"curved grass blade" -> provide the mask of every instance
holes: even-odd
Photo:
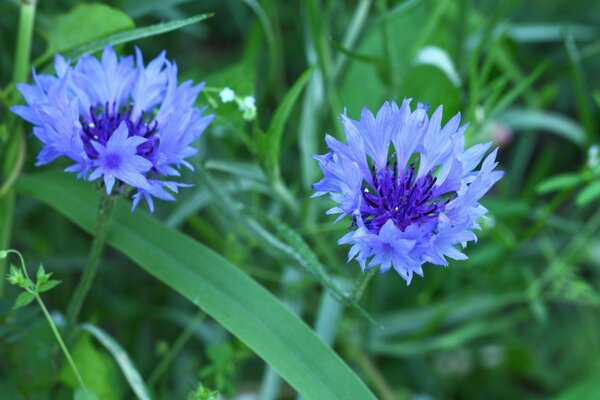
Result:
[[[127,30],[108,35],[100,39],[94,40],[83,45],[75,48],[62,55],[74,61],[83,54],[91,54],[101,50],[108,44],[114,46],[168,32],[182,28],[188,25],[202,21],[215,15],[211,13],[206,13],[184,19],[166,22],[161,23],[144,27]],[[41,56],[33,64],[37,67],[49,60],[54,55],[52,53]]]
[[[80,325],[80,328],[88,332],[93,336],[109,351],[119,366],[130,386],[139,400],[150,400],[151,398],[145,384],[138,371],[127,354],[117,342],[108,334],[99,328],[91,324],[84,323]]]
[[[279,159],[284,128],[291,111],[305,86],[308,82],[315,68],[311,67],[302,74],[287,93],[276,111],[266,134],[262,135],[259,140],[259,155],[264,165],[268,176],[273,180],[278,180],[280,175],[279,164]]]
[[[278,299],[239,269],[208,248],[182,233],[166,227],[147,213],[141,212],[130,213],[128,204],[117,200],[108,240],[109,244],[122,252],[143,269],[190,300],[242,341],[269,364],[293,387],[306,399],[376,399],[365,385],[331,348],[324,344],[305,323],[292,314]],[[95,209],[99,198],[90,185],[75,180],[61,172],[50,172],[21,177],[17,185],[18,191],[49,205],[89,232],[93,231],[95,223]]]
[[[513,129],[518,130],[539,130],[556,134],[570,141],[579,146],[584,146],[586,139],[586,133],[579,123],[564,115],[554,112],[536,109],[518,108],[510,108],[498,116],[497,119],[505,123]]]
[[[276,236],[287,244],[287,253],[292,258],[301,266],[307,270],[324,286],[330,291],[339,302],[348,304],[353,307],[372,324],[378,325],[374,318],[363,308],[348,294],[343,290],[339,286],[327,272],[327,271],[316,255],[304,240],[300,234],[280,220],[272,216],[265,214],[260,214],[275,230]]]
[[[220,208],[249,233],[262,241],[263,247],[278,256],[282,256],[295,262],[301,267],[307,270],[316,280],[333,293],[339,301],[349,304],[372,323],[376,324],[373,318],[358,304],[338,287],[329,275],[314,253],[299,234],[279,220],[264,213],[255,212],[256,215],[266,219],[276,231],[274,235],[250,215],[242,212],[243,207],[234,200],[221,188],[210,174],[203,167],[197,164],[196,171],[204,186],[211,192],[216,204]],[[250,214],[254,210],[244,210]]]

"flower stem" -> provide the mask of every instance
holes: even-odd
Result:
[[[84,301],[90,288],[97,271],[107,236],[114,199],[114,197],[103,193],[100,202],[98,210],[96,232],[90,251],[88,259],[83,271],[83,274],[73,295],[67,309],[67,331],[72,334]]]
[[[350,302],[357,302],[361,299],[368,284],[373,277],[379,270],[379,266],[367,269],[364,273],[360,274],[352,293],[350,296]]]
[[[199,310],[181,334],[177,337],[175,341],[168,351],[152,372],[147,381],[149,387],[154,386],[165,372],[169,369],[169,365],[180,352],[192,336],[200,323],[204,319],[206,314],[201,310]]]
[[[8,247],[10,242],[11,233],[15,200],[16,195],[15,195],[14,191],[11,191],[4,196],[0,198],[0,249],[4,249]],[[4,289],[4,278],[6,275],[7,258],[2,259],[0,259],[0,299],[3,295]]]
[[[20,15],[15,58],[15,63],[13,73],[13,79],[14,83],[26,81],[30,71],[30,52],[33,33],[35,12],[37,0],[21,0]]]

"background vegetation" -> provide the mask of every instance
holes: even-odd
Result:
[[[210,88],[230,87],[240,96],[256,96],[257,118],[248,123],[234,104],[221,104],[217,92],[208,91],[198,99],[217,118],[198,143],[197,171],[186,175],[196,186],[182,190],[175,203],[161,202],[150,218],[140,209],[130,216],[123,208],[91,293],[83,309],[84,321],[91,323],[71,349],[88,385],[103,399],[131,398],[135,395],[123,373],[134,367],[120,365],[92,329],[98,326],[125,350],[154,399],[184,399],[199,383],[229,398],[295,398],[296,390],[283,382],[253,350],[270,347],[243,319],[280,310],[258,295],[243,314],[211,298],[213,281],[186,274],[191,267],[213,273],[224,285],[241,270],[267,289],[323,337],[380,399],[520,398],[600,398],[600,235],[600,165],[598,147],[600,112],[600,2],[590,1],[445,1],[415,0],[305,1],[245,0],[209,1],[163,0],[159,2],[117,0],[100,3],[46,0],[37,5],[31,53],[37,71],[50,71],[54,51],[77,57],[83,45],[116,33],[213,12],[215,16],[159,35],[131,40],[116,47],[124,54],[139,46],[148,60],[166,48],[168,57],[177,61],[182,79],[205,81]],[[347,249],[335,243],[349,227],[325,215],[329,200],[308,198],[320,173],[311,155],[324,152],[324,134],[343,135],[337,116],[345,109],[355,119],[364,105],[375,111],[386,100],[408,97],[444,108],[446,120],[459,111],[470,124],[468,142],[496,141],[505,176],[483,202],[492,217],[467,252],[469,259],[446,268],[425,267],[425,278],[415,278],[410,286],[392,273],[372,278],[359,304],[376,321],[375,325],[357,307],[335,300],[335,291],[349,293],[361,273],[356,262],[346,264]],[[18,163],[8,147],[26,132],[26,155],[20,177],[0,205],[1,247],[19,248],[32,268],[40,262],[63,284],[42,295],[58,326],[89,250],[97,199],[91,185],[79,185],[72,176],[53,172],[61,166],[33,167],[40,145],[7,109],[18,100],[13,82],[20,4],[14,0],[0,3],[0,153],[4,184]],[[18,290],[5,284],[0,300],[0,399],[70,398],[76,383],[69,369],[61,366],[58,348],[41,311],[33,305],[12,311]],[[184,244],[167,227],[175,228],[224,257],[232,266]],[[179,259],[153,259],[152,249],[163,247],[179,255]],[[278,370],[294,363],[292,357],[269,358]],[[299,371],[296,385],[310,398],[328,398],[310,393]],[[279,338],[298,345],[305,336]],[[13,209],[5,199],[18,191]]]

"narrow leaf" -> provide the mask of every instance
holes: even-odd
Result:
[[[461,87],[461,80],[453,61],[445,50],[436,46],[426,46],[419,51],[416,56],[414,62],[415,65],[430,65],[435,67],[442,71],[445,74],[455,87]]]
[[[296,317],[276,298],[242,271],[208,248],[182,233],[166,227],[147,213],[137,210],[134,214],[129,211],[130,206],[119,200],[115,205],[114,216],[108,236],[108,243],[121,251],[142,268],[190,300],[241,340],[268,363],[293,387],[304,397],[312,399],[375,399],[374,395],[333,350],[322,342],[306,324]],[[50,172],[21,177],[17,185],[20,192],[46,203],[89,232],[94,230],[98,195],[87,182],[77,181],[63,172]]]
[[[150,396],[144,382],[135,366],[127,354],[117,342],[109,335],[98,327],[87,323],[81,325],[81,328],[91,334],[110,352],[124,374],[127,381],[139,400],[150,400]]]
[[[61,283],[61,281],[57,280],[50,280],[39,286],[38,290],[40,293],[48,291],[52,289]]]
[[[581,126],[575,121],[564,115],[558,113],[536,109],[511,108],[497,117],[497,119],[505,123],[515,130],[530,130],[530,129],[553,133],[562,137],[580,146],[584,144],[587,136]]]
[[[578,185],[581,181],[581,177],[577,174],[569,173],[565,173],[567,174],[562,174],[551,177],[543,181],[537,186],[536,191],[540,194],[544,194],[566,189],[572,188]]]
[[[576,199],[576,204],[580,206],[584,206],[597,199],[600,198],[600,181],[597,181],[590,184],[582,190],[579,194]]]
[[[191,24],[204,20],[213,16],[213,14],[202,14],[185,19],[166,22],[139,28],[132,29],[115,33],[93,41],[89,42],[70,51],[63,55],[72,60],[76,59],[83,54],[91,54],[103,49],[109,44],[114,46],[130,42],[135,40],[142,39],[168,32],[179,29]],[[47,61],[53,54],[46,54],[34,62],[37,67]]]
[[[56,17],[50,27],[48,36],[48,47],[44,56],[49,57],[55,53],[68,51],[91,41],[113,33],[134,28],[135,26],[133,20],[126,14],[117,9],[98,3],[90,4],[79,4],[67,13]]]
[[[304,87],[307,83],[315,68],[308,68],[298,79],[287,93],[284,98],[281,104],[276,111],[266,134],[262,135],[259,141],[259,151],[260,157],[265,166],[266,171],[270,178],[275,179],[279,177],[279,160],[283,131],[288,118],[292,110]]]

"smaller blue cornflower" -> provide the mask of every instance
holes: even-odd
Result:
[[[313,197],[328,194],[336,204],[327,214],[340,214],[336,222],[348,215],[351,221],[351,230],[339,240],[340,244],[351,244],[348,260],[356,259],[363,270],[379,266],[382,274],[393,268],[409,285],[414,274],[423,275],[422,265],[426,263],[448,266],[447,258],[462,260],[468,258],[462,251],[468,242],[477,240],[473,230],[480,229],[478,222],[488,210],[479,203],[480,198],[503,176],[503,172],[495,170],[497,149],[485,156],[492,143],[479,144],[464,149],[464,135],[467,125],[460,125],[460,114],[455,115],[442,127],[442,107],[437,108],[430,119],[427,114],[428,106],[419,103],[414,111],[410,107],[411,99],[405,99],[399,108],[395,102],[384,104],[375,116],[365,107],[358,122],[349,118],[345,114],[341,116],[347,141],[347,145],[326,134],[329,153],[315,157],[323,173],[323,178],[312,186],[316,192]]]
[[[191,164],[185,159],[197,153],[192,144],[203,132],[213,119],[213,115],[202,116],[204,109],[195,109],[194,104],[205,83],[193,85],[191,80],[178,85],[176,64],[167,60],[164,51],[145,66],[140,49],[136,49],[135,56],[118,57],[111,46],[106,46],[100,60],[84,54],[73,67],[60,54],[55,57],[55,75],[39,75],[33,72],[34,84],[17,84],[27,104],[12,107],[12,111],[34,125],[33,133],[44,145],[37,158],[37,165],[47,164],[59,157],[66,157],[74,162],[65,171],[77,173],[77,177],[92,181],[100,179],[107,194],[122,193],[129,187],[134,189],[132,211],[143,198],[148,203],[150,210],[154,210],[153,197],[172,201],[179,188],[190,185],[169,179],[181,175],[178,168],[182,165],[192,170]]]

